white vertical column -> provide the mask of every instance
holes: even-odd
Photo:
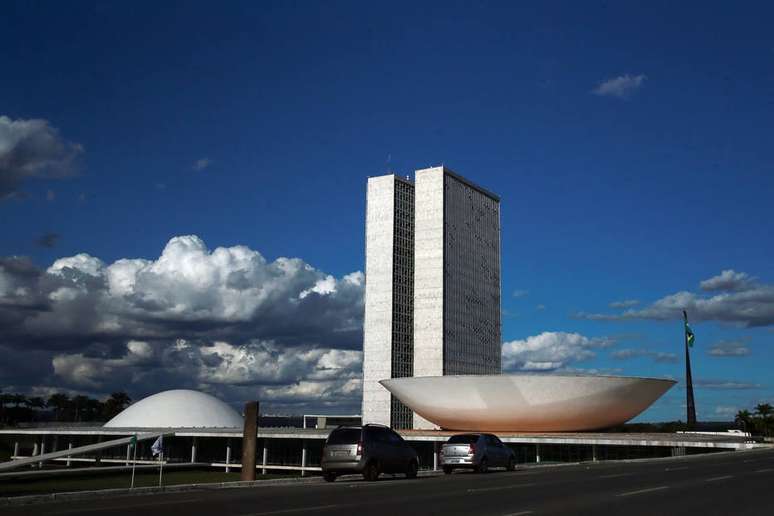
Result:
[[[14,450],[13,454],[15,458],[16,457],[19,455],[19,442],[17,441],[15,441],[14,446]]]
[[[302,466],[301,472],[301,476],[305,476],[306,471],[305,470],[307,463],[307,444],[306,440],[302,440],[302,447],[301,468]]]
[[[439,376],[444,374],[444,301],[444,172],[442,167],[416,171],[415,194],[414,285],[414,376]],[[430,429],[436,426],[415,413],[413,423],[415,429]]]
[[[540,453],[540,445],[538,444],[536,444],[536,463],[540,463],[541,462]]]
[[[40,454],[41,455],[43,455],[45,452],[45,437],[42,437],[41,441]],[[41,461],[42,462],[38,462],[38,468],[42,468],[43,466],[43,462]]]
[[[190,462],[192,463],[196,463],[197,453],[197,444],[198,438],[194,437],[192,439],[191,454],[191,458]]]
[[[231,450],[231,444],[230,440],[227,440],[226,451],[226,464],[225,471],[226,473],[230,472]]]
[[[265,475],[267,470],[266,468],[267,464],[268,451],[267,446],[267,439],[264,439],[263,442],[262,463],[262,474]]]
[[[362,422],[390,425],[391,399],[389,392],[377,382],[391,377],[393,298],[393,279],[395,183],[394,174],[368,178],[367,187],[366,220],[365,307],[363,334],[363,383]]]
[[[66,466],[69,467],[71,466],[71,455],[68,455],[67,457]],[[71,440],[68,444],[68,450],[72,450],[73,446],[73,444]],[[127,454],[128,456],[128,452],[127,450]],[[128,461],[127,464],[128,466]]]
[[[433,471],[437,471],[438,469],[439,453],[439,449],[438,442],[434,441],[433,444]]]

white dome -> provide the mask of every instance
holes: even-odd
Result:
[[[169,390],[149,396],[131,405],[109,421],[103,426],[114,428],[191,428],[195,427],[220,428],[228,428],[243,427],[243,419],[236,411],[220,400],[208,394],[191,390]]]

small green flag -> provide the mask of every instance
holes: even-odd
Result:
[[[693,347],[694,339],[695,339],[694,334],[691,328],[688,323],[685,323],[685,330],[687,342],[689,346],[689,347]]]
[[[684,321],[685,333],[686,341],[689,347],[693,347],[694,342],[695,338],[694,334],[691,328],[688,323],[686,311],[683,311],[684,317]]]
[[[133,447],[136,446],[137,442],[137,436],[132,434],[129,445]]]

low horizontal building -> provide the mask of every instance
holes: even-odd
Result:
[[[515,451],[519,463],[596,461],[603,460],[643,458],[750,449],[759,446],[748,437],[731,433],[714,435],[682,433],[649,434],[635,433],[518,433],[497,432],[498,437]],[[141,433],[165,435],[165,464],[188,464],[203,467],[222,468],[227,471],[240,467],[242,428],[136,428],[70,427],[0,429],[0,441],[6,442],[13,450],[13,459],[77,447]],[[262,473],[283,471],[304,473],[319,472],[322,448],[331,428],[261,428],[257,430],[258,444],[257,470]],[[428,430],[401,430],[400,434],[418,451],[421,469],[437,469],[440,445],[456,432]],[[86,456],[56,459],[59,464],[75,467],[81,465],[129,466],[132,461],[128,446],[124,445]],[[150,452],[152,440],[138,442],[137,464],[159,464]],[[0,477],[14,476],[18,473],[3,473]]]

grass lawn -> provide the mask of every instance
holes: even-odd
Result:
[[[63,492],[117,488],[126,488],[130,486],[131,472],[118,472],[77,475],[69,474],[60,478],[20,479],[5,480],[0,482],[0,496],[4,497]],[[163,473],[163,485],[240,481],[240,472],[226,473],[222,471],[200,470],[174,470]],[[158,471],[137,471],[135,477],[135,487],[158,486]],[[255,479],[265,479],[287,477],[287,475],[259,475]]]

